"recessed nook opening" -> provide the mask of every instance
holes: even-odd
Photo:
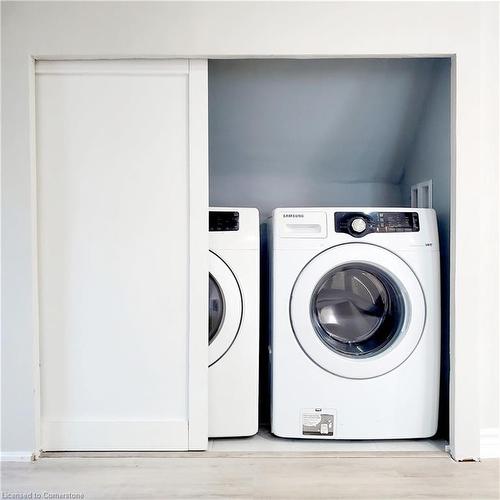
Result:
[[[230,59],[209,61],[209,130],[210,202],[212,206],[257,207],[261,215],[261,301],[260,422],[265,429],[269,424],[269,375],[268,358],[269,312],[268,279],[269,270],[266,221],[274,207],[314,206],[393,207],[432,206],[437,212],[441,252],[442,304],[442,333],[440,417],[436,440],[448,440],[449,369],[450,235],[451,138],[451,58],[341,58],[335,59]]]

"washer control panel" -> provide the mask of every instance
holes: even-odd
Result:
[[[239,213],[231,211],[209,211],[209,232],[220,231],[239,231]]]
[[[417,232],[420,230],[418,213],[414,212],[373,212],[369,213],[355,212],[335,212],[335,231],[341,233],[346,233],[356,237],[361,237],[371,233],[388,233],[411,232]]]

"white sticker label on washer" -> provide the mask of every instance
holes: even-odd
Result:
[[[302,434],[308,436],[335,436],[336,416],[336,410],[328,408],[308,408],[302,410],[301,416]]]

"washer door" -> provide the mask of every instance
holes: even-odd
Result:
[[[302,350],[320,367],[338,376],[356,379],[373,378],[393,370],[409,357],[419,342],[424,329],[426,314],[425,298],[420,283],[412,270],[400,257],[381,247],[369,244],[352,243],[337,246],[326,250],[311,260],[300,273],[293,287],[290,302],[290,317],[293,330]]]
[[[227,264],[214,252],[209,251],[209,316],[208,320],[209,362],[209,367],[220,359],[228,350],[234,341],[237,335],[241,324],[243,308],[241,291],[235,276]]]

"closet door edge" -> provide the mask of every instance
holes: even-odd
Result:
[[[207,329],[208,307],[208,64],[207,60],[193,59],[189,61],[189,113],[189,219],[190,223],[189,234],[189,333],[188,400],[188,450],[206,450],[208,446],[208,344]]]

